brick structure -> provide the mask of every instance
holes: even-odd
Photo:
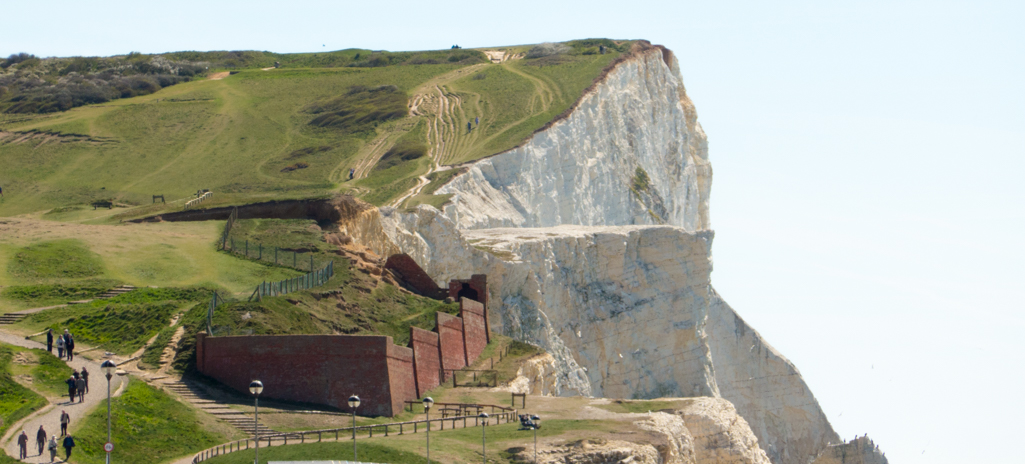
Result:
[[[410,347],[413,351],[414,367],[417,397],[421,397],[428,391],[439,386],[442,381],[441,373],[440,342],[438,333],[421,329],[416,327],[411,327],[410,342]]]
[[[479,302],[468,299],[464,297],[460,301],[460,317],[463,323],[463,329],[465,356],[469,363],[478,358],[490,341],[489,332],[487,328],[484,306]]]
[[[488,299],[488,294],[487,275],[483,274],[475,274],[469,279],[454,279],[449,282],[449,289],[448,296],[457,302],[463,297],[479,302],[485,307],[485,317],[487,317]]]
[[[234,389],[248,395],[248,384],[256,378],[266,385],[262,397],[328,405],[348,412],[347,398],[354,393],[359,395],[363,401],[359,412],[366,415],[394,415],[402,409],[404,400],[417,398],[413,369],[413,353],[411,349],[394,345],[392,338],[385,336],[325,335],[270,335],[209,337],[204,331],[197,335],[197,366],[200,371]]]
[[[391,255],[385,263],[385,269],[392,271],[399,276],[409,289],[421,295],[437,299],[444,299],[447,295],[446,291],[439,286],[411,257],[404,253]]]
[[[436,330],[439,335],[439,342],[441,365],[441,369],[459,369],[466,367],[467,363],[464,343],[463,324],[461,319],[446,313],[438,312],[436,315]],[[447,374],[444,380],[448,379]]]
[[[299,402],[323,404],[348,412],[347,397],[356,393],[363,400],[358,413],[375,416],[393,416],[402,410],[405,400],[414,400],[452,377],[441,373],[443,369],[461,369],[475,361],[490,341],[487,312],[487,276],[475,275],[470,280],[450,282],[449,290],[460,297],[460,317],[441,312],[436,313],[435,331],[411,328],[409,347],[395,346],[391,337],[347,335],[274,335],[209,337],[204,331],[197,334],[196,365],[200,372],[248,395],[248,384],[256,378],[264,382],[263,397]],[[474,301],[468,295],[476,296],[484,301]]]

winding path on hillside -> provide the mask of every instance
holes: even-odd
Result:
[[[81,356],[76,356],[75,360],[67,363],[72,369],[80,370],[84,365],[90,372],[90,387],[83,403],[70,403],[66,397],[46,398],[51,404],[13,426],[4,437],[3,446],[9,456],[18,456],[19,451],[16,436],[24,429],[29,436],[29,457],[22,462],[35,463],[49,463],[49,453],[45,448],[42,456],[35,454],[35,434],[41,424],[49,436],[60,434],[60,416],[62,411],[67,411],[71,417],[70,429],[74,429],[89,413],[93,408],[100,405],[106,398],[106,381],[98,364]],[[46,349],[45,345],[5,331],[0,330],[0,342],[25,348]],[[121,387],[122,378],[115,376],[111,381],[112,394]],[[63,457],[63,448],[59,448],[59,455]]]

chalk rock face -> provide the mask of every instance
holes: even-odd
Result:
[[[770,460],[759,446],[757,439],[745,420],[737,412],[731,403],[722,399],[700,398],[693,401],[686,407],[675,413],[681,416],[693,439],[697,464],[769,464]]]
[[[546,353],[526,360],[517,371],[516,377],[507,386],[494,388],[495,391],[509,391],[513,393],[521,393],[533,395],[554,396],[562,389],[559,384],[559,373],[556,367],[555,359],[550,354]]]
[[[888,464],[888,460],[875,443],[865,435],[844,443],[829,445],[815,460],[812,464]]]
[[[640,444],[617,440],[581,440],[570,444],[539,447],[537,464],[662,464],[658,451],[651,444]],[[520,453],[519,460],[526,462],[533,462],[534,454],[526,452]]]
[[[678,64],[669,52],[654,48],[639,54],[614,68],[594,90],[583,97],[567,118],[536,134],[521,147],[471,164],[467,173],[457,177],[435,193],[454,195],[444,213],[462,229],[493,227],[545,227],[563,224],[593,225],[670,224],[693,230],[708,229],[708,200],[711,178],[706,139],[683,85]],[[638,172],[643,172],[649,180],[638,179]]]
[[[730,400],[751,426],[761,442],[761,446],[774,462],[807,462],[830,443],[836,443],[840,441],[814,397],[795,366],[771,346],[734,311],[716,292],[712,289],[706,327],[711,341],[710,348],[718,386],[722,397]]]
[[[492,330],[542,346],[551,356],[541,390],[551,394],[638,398],[673,396],[708,396],[732,401],[774,464],[807,464],[837,437],[796,368],[758,336],[716,293],[710,284],[712,238],[707,205],[711,176],[705,140],[679,76],[678,65],[669,53],[654,48],[619,64],[566,118],[536,134],[520,148],[463,166],[468,170],[435,193],[454,195],[442,212],[424,204],[409,213],[383,208],[377,222],[353,223],[352,237],[367,236],[382,257],[394,248],[408,254],[439,283],[477,273],[489,274]]]

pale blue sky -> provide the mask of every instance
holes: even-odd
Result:
[[[674,49],[708,137],[715,174],[711,207],[716,236],[713,283],[735,309],[799,367],[839,434],[848,439],[868,432],[895,463],[1022,462],[1014,445],[1023,433],[1025,332],[1025,186],[1025,2],[904,2],[629,2],[487,1],[383,2],[226,2],[181,0],[169,3],[111,2],[6,2],[0,34],[0,55],[24,51],[44,56],[187,50],[240,49],[301,52],[357,47],[396,50],[494,46],[591,37],[644,38]]]

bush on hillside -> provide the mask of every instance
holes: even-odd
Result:
[[[0,62],[0,68],[6,69],[12,65],[24,62],[38,58],[34,55],[22,52],[23,53],[12,54],[6,59]]]
[[[425,144],[416,141],[408,140],[404,140],[397,143],[385,153],[375,166],[374,170],[381,170],[389,168],[405,162],[421,158],[426,155],[427,147]]]

